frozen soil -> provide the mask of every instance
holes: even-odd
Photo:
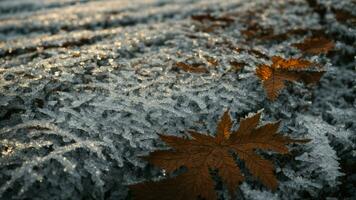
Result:
[[[271,192],[252,178],[241,185],[238,199],[355,199],[356,184],[356,136],[356,76],[355,67],[356,30],[355,25],[356,5],[354,0],[296,0],[290,1],[258,0],[254,1],[202,0],[167,1],[161,0],[80,1],[72,0],[2,0],[0,6],[0,199],[131,199],[127,185],[147,180],[159,180],[165,175],[137,157],[165,146],[158,140],[157,133],[183,136],[186,129],[193,129],[213,135],[218,117],[228,108],[236,120],[249,114],[264,109],[263,122],[282,120],[281,132],[297,138],[311,138],[311,142],[305,145],[292,145],[290,157],[269,153],[262,154],[275,163],[277,177],[280,183],[277,191]],[[274,103],[267,99],[260,81],[255,75],[256,66],[260,64],[271,64],[270,58],[276,55],[286,58],[299,57],[322,64],[326,72],[318,85],[307,85],[300,83],[288,84]],[[314,56],[303,54],[291,45],[313,34],[315,29],[335,41],[335,49],[329,53]],[[267,39],[249,38],[242,33],[252,24],[258,24],[260,29],[273,31],[274,35],[280,34],[285,36]],[[207,69],[208,73],[190,73],[177,69],[176,62],[198,63]],[[208,21],[193,20],[191,16],[205,13],[218,17],[227,16],[233,19],[232,24],[221,21],[213,25]],[[226,188],[217,182],[216,189],[221,199],[229,199]],[[303,34],[292,34],[289,30],[304,30]]]

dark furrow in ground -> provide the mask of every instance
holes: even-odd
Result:
[[[4,37],[14,34],[21,36],[24,35],[38,33],[49,33],[53,35],[64,32],[69,32],[81,30],[96,30],[114,28],[119,27],[132,26],[143,23],[147,24],[159,21],[161,22],[167,20],[178,17],[178,19],[182,19],[188,17],[193,13],[197,11],[201,11],[213,9],[219,9],[213,6],[203,9],[196,7],[189,1],[186,2],[173,4],[178,7],[181,4],[189,4],[193,8],[183,10],[179,9],[169,10],[169,12],[165,11],[166,9],[167,3],[159,2],[152,3],[146,6],[142,10],[142,7],[137,7],[115,10],[99,13],[100,20],[97,20],[95,16],[98,13],[85,13],[76,14],[75,16],[81,16],[73,23],[66,24],[59,21],[56,23],[44,23],[40,21],[33,20],[29,20],[29,24],[27,23],[18,25],[11,24],[3,26],[0,25],[0,34]],[[153,8],[157,10],[157,12],[142,16],[134,15],[140,13],[145,13],[145,10],[149,10]],[[238,5],[234,4],[227,9],[233,9]],[[84,18],[88,16],[90,20]],[[172,7],[172,5],[168,5],[168,7]],[[84,24],[80,22],[84,20]],[[195,3],[201,2],[199,1]]]
[[[181,10],[178,10],[174,13],[157,13],[151,14],[136,18],[132,18],[133,16],[126,14],[145,13],[145,10],[149,10],[153,8],[157,9],[157,8],[165,6],[165,3],[152,3],[144,7],[144,11],[141,7],[126,8],[103,12],[105,13],[79,13],[74,16],[81,16],[77,19],[76,24],[69,23],[69,25],[64,24],[58,21],[60,23],[49,23],[41,24],[41,21],[38,21],[36,25],[36,20],[30,21],[31,25],[25,24],[21,24],[21,26],[14,25],[10,24],[6,26],[0,26],[0,31],[4,36],[9,35],[15,33],[20,35],[24,35],[37,32],[40,33],[49,33],[53,35],[63,31],[68,32],[80,30],[96,30],[119,27],[126,26],[133,26],[139,23],[155,22],[157,20],[156,16],[160,16],[167,19],[174,17]],[[99,14],[100,19],[98,21],[95,16]],[[81,21],[86,21],[83,23],[78,23]],[[164,7],[160,10],[164,11]],[[88,16],[90,20],[86,19]]]
[[[125,19],[120,19],[109,21],[99,21],[95,23],[89,22],[86,24],[79,26],[74,26],[68,27],[64,26],[59,28],[54,25],[52,28],[51,26],[45,27],[31,27],[34,29],[28,29],[24,32],[20,29],[13,30],[9,31],[19,33],[26,34],[27,31],[32,34],[35,32],[43,32],[50,31],[52,36],[61,35],[65,32],[69,33],[82,30],[89,31],[108,30],[118,28],[123,28],[122,32],[126,32],[125,27],[129,27],[136,26],[140,24],[154,24],[159,21],[172,22],[175,20],[189,19],[192,13],[198,12],[202,12],[202,10],[198,8],[192,8],[194,9],[187,10],[183,13],[179,10],[175,10],[175,12],[153,14],[140,17],[140,18],[133,19],[129,16]],[[63,47],[68,47],[75,46],[79,47],[85,45],[89,45],[94,44],[101,41],[106,38],[111,36],[114,34],[106,33],[108,34],[95,35],[91,37],[84,37],[77,40],[66,41],[57,43],[56,41],[42,41],[40,45],[34,46],[23,46],[15,48],[11,47],[6,49],[6,48],[0,49],[0,56],[8,57],[9,56],[16,56],[37,51],[39,49],[49,49]],[[231,6],[227,9],[234,9],[235,6]],[[159,5],[163,6],[166,4],[161,4]],[[175,18],[179,15],[179,19]],[[22,42],[26,44],[26,41]],[[110,16],[110,13],[107,15]],[[7,32],[3,30],[5,33]]]
[[[105,34],[103,35],[98,35],[90,37],[84,38],[80,38],[76,40],[75,40],[60,42],[60,44],[56,43],[56,40],[52,43],[48,43],[48,44],[44,42],[43,44],[36,46],[24,47],[20,47],[15,49],[7,50],[0,49],[0,56],[9,57],[15,57],[20,55],[38,51],[38,49],[44,49],[42,50],[57,48],[67,48],[75,46],[78,47],[85,45],[89,45],[97,43],[111,35],[112,34]]]
[[[34,2],[20,3],[10,6],[2,6],[0,1],[0,12],[4,17],[1,16],[0,21],[5,20],[9,18],[16,17],[17,14],[22,14],[26,11],[26,14],[32,14],[37,11],[44,10],[49,11],[49,13],[51,9],[55,9],[76,5],[78,2],[74,0],[67,2],[59,2],[61,1],[55,2],[55,1],[45,5],[39,3],[39,5]],[[81,0],[80,3],[83,4],[87,2],[93,1],[95,0]]]

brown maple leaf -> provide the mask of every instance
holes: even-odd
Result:
[[[167,150],[161,150],[153,152],[148,156],[143,158],[154,165],[161,168],[170,173],[175,171],[183,166],[187,168],[187,171],[175,177],[156,182],[146,182],[130,186],[136,199],[144,199],[148,200],[159,199],[195,200],[199,197],[209,200],[215,200],[217,197],[214,188],[214,182],[210,173],[212,169],[217,170],[219,176],[228,189],[230,194],[233,196],[234,192],[242,181],[244,181],[244,177],[234,159],[233,152],[243,161],[249,172],[267,187],[273,190],[277,189],[278,183],[274,173],[274,168],[273,164],[256,153],[255,149],[266,150],[271,150],[283,154],[288,154],[289,152],[286,145],[297,142],[302,143],[309,140],[296,140],[289,137],[278,134],[279,122],[258,126],[261,114],[260,112],[250,117],[240,120],[240,126],[236,131],[231,131],[233,123],[227,110],[218,123],[215,137],[193,131],[188,131],[192,139],[165,135],[159,135],[161,139],[173,149]]]
[[[308,70],[313,66],[318,65],[316,64],[305,60],[297,59],[290,59],[286,60],[278,56],[273,56],[272,59],[273,64],[271,66],[267,65],[261,65],[256,68],[256,75],[263,81],[263,85],[267,94],[268,99],[275,100],[278,96],[280,92],[285,86],[285,81],[301,81],[305,83],[315,83],[319,81],[321,77],[326,71],[312,71]]]
[[[310,38],[306,38],[303,43],[299,43],[293,44],[293,46],[306,53],[313,54],[327,53],[328,52],[334,48],[334,42],[324,37],[312,37]]]

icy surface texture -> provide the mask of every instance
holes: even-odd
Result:
[[[247,199],[290,199],[339,197],[343,195],[352,198],[356,173],[355,168],[356,93],[355,82],[355,19],[344,23],[336,18],[336,9],[347,11],[355,16],[355,0],[328,0],[317,2],[324,12],[317,12],[310,1],[276,1],[272,0],[240,1],[205,0],[197,1],[162,1],[158,0],[138,1],[53,1],[5,0],[0,2],[0,191],[1,199],[59,199],[125,199],[129,195],[126,185],[163,176],[161,173],[137,157],[164,146],[157,138],[157,132],[183,136],[186,129],[193,129],[214,134],[217,119],[227,107],[235,119],[264,108],[264,121],[282,119],[281,131],[294,137],[311,138],[312,142],[305,145],[291,146],[292,156],[281,156],[268,153],[264,155],[278,166],[276,173],[281,185],[274,194],[252,179],[242,185],[240,194]],[[254,74],[257,64],[271,64],[268,58],[275,55],[286,57],[300,57],[321,63],[328,70],[317,86],[307,86],[303,84],[289,84],[275,103],[268,101],[260,82]],[[323,29],[327,35],[333,37],[336,43],[335,52],[327,55],[312,56],[304,55],[290,44],[302,41],[312,34],[291,35],[281,41],[248,40],[241,32],[249,27],[245,24],[256,22],[265,29],[271,28],[276,35],[295,29]],[[204,26],[189,16],[208,12],[215,16],[232,15],[236,21],[230,25],[207,33]],[[174,67],[176,62],[199,63],[210,71],[202,74],[187,73]],[[231,62],[244,63],[241,71],[235,69]],[[219,191],[222,197],[227,197],[226,191]]]

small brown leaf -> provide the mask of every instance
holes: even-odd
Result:
[[[202,14],[200,15],[195,15],[191,16],[192,19],[200,22],[206,21],[210,21],[214,22],[218,21],[228,23],[228,24],[233,22],[236,21],[232,18],[228,16],[224,16],[218,17],[213,16],[210,14]]]
[[[289,39],[287,38],[293,35],[303,35],[307,33],[309,31],[305,29],[293,29],[289,30],[284,33],[276,34],[266,35],[258,39],[264,40],[271,41],[269,40],[282,41]]]
[[[254,49],[248,49],[236,47],[232,47],[233,46],[229,47],[229,48],[238,53],[240,53],[244,51],[245,51],[251,54],[254,54],[256,57],[265,59],[269,59],[271,58],[267,55],[258,50]]]
[[[262,80],[268,99],[274,101],[278,96],[280,92],[285,86],[285,81],[301,81],[305,83],[317,83],[320,79],[324,72],[325,71],[310,71],[310,68],[314,65],[318,65],[316,64],[305,60],[297,59],[289,59],[287,60],[277,56],[272,57],[272,62],[273,62],[271,66],[267,65],[261,65],[256,68],[256,75]]]
[[[253,54],[257,56],[259,58],[269,59],[269,56],[268,56],[260,51],[259,51],[255,49],[252,49],[248,50],[248,52]]]
[[[356,16],[352,15],[353,14],[349,12],[349,11],[341,9],[332,9],[333,12],[337,21],[341,23],[347,23],[349,22],[354,25],[356,24]]]
[[[272,36],[274,34],[274,30],[271,28],[265,28],[260,25],[256,23],[253,23],[255,24],[251,24],[247,29],[241,31],[241,34],[245,36],[248,39],[246,40],[257,39],[255,38],[260,39],[266,37]]]
[[[314,65],[318,65],[306,60],[292,58],[287,60],[279,56],[274,56],[271,58],[273,63],[271,67],[276,69],[279,68],[289,70],[298,70],[308,68]]]
[[[204,67],[196,66],[187,64],[183,62],[178,62],[177,64],[176,62],[176,67],[186,72],[195,73],[207,73],[210,71]]]
[[[209,33],[219,29],[227,27],[232,24],[235,20],[229,16],[223,16],[217,17],[210,14],[202,14],[200,15],[195,15],[191,16],[191,19],[200,22],[200,25],[196,28],[200,31]]]
[[[198,22],[203,22],[205,20],[211,21],[215,21],[215,17],[211,16],[213,15],[207,14],[202,14],[198,15],[192,15],[191,18],[193,20],[200,21]]]
[[[327,53],[334,48],[334,42],[324,37],[311,37],[313,38],[309,38],[305,39],[303,43],[299,43],[293,44],[293,46],[306,53],[314,54]]]

